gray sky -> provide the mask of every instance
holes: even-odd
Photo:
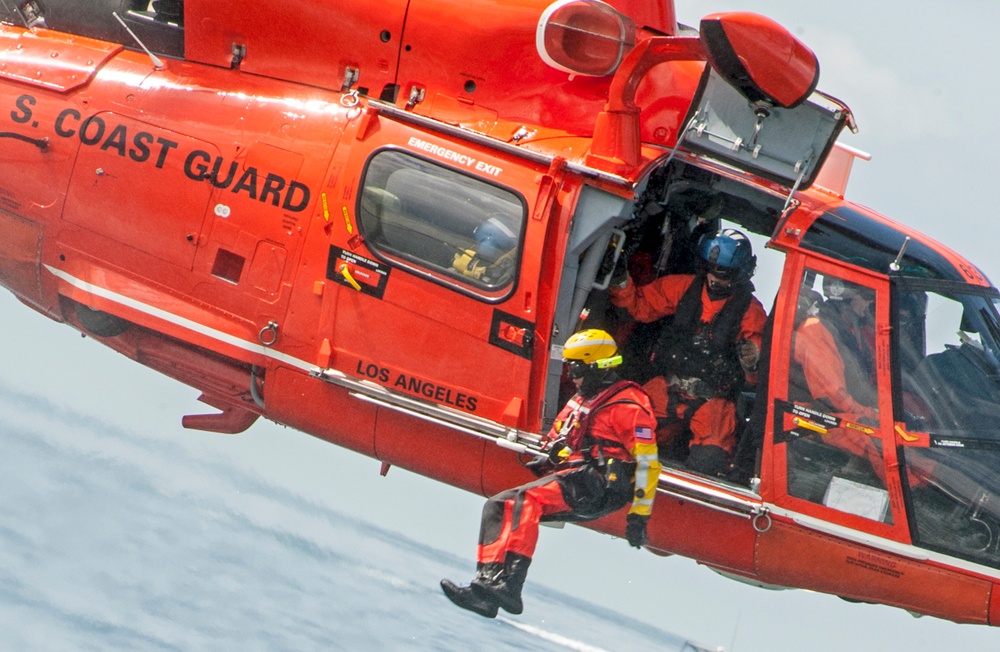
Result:
[[[855,112],[861,133],[842,137],[845,143],[873,154],[873,161],[856,163],[847,197],[924,232],[966,256],[994,280],[1000,277],[990,193],[1000,174],[1000,150],[994,142],[993,118],[1000,103],[1000,49],[995,44],[995,31],[1000,24],[1000,0],[973,0],[888,2],[849,0],[827,3],[779,0],[738,3],[709,0],[678,1],[679,20],[693,26],[705,14],[726,10],[745,10],[765,14],[785,25],[816,52],[821,62],[820,88],[846,102]],[[396,469],[380,479],[379,463],[270,423],[259,423],[246,434],[234,437],[182,430],[180,415],[203,411],[196,392],[159,376],[64,327],[43,319],[4,293],[1,297],[0,341],[6,342],[1,378],[149,436],[172,438],[209,459],[226,460],[307,497],[447,551],[467,556],[471,575],[482,499]],[[961,649],[1000,649],[1000,630],[958,625],[931,618],[915,619],[900,609],[847,603],[835,597],[800,591],[765,592],[725,579],[685,558],[660,558],[630,548],[625,542],[574,527],[559,531],[543,529],[526,591],[526,608],[531,609],[531,583],[541,583],[568,591],[711,646],[721,645],[736,652],[905,650],[913,652]],[[764,256],[758,273],[763,303],[769,307],[779,259]]]

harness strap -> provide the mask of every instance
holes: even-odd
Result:
[[[605,451],[616,449],[627,457],[631,457],[631,453],[621,441],[596,436],[591,433],[592,417],[599,411],[610,406],[628,404],[637,406],[652,417],[655,416],[637,401],[630,399],[621,399],[599,404],[594,407],[586,417],[584,425],[584,432],[580,439],[579,450],[587,459],[597,459],[602,466],[605,462]],[[641,389],[636,383],[629,381],[622,381],[613,385],[594,400],[604,395],[613,396],[620,393],[631,386]],[[597,458],[593,458],[593,450],[596,446],[597,450]]]
[[[753,285],[749,282],[740,283],[709,323],[702,323],[703,306],[702,299],[706,277],[701,274],[695,276],[677,303],[672,326],[663,331],[653,350],[653,361],[660,374],[673,373],[679,376],[696,377],[707,383],[712,393],[725,392],[742,379],[742,369],[739,365],[733,349],[743,320],[752,300]]]

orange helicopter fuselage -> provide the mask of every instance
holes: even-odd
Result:
[[[795,314],[803,274],[837,275],[869,285],[877,295],[879,413],[894,415],[891,274],[810,246],[807,235],[827,226],[826,217],[848,209],[871,231],[889,235],[889,261],[903,237],[932,253],[958,284],[991,289],[979,271],[945,247],[842,198],[851,156],[836,148],[804,188],[716,159],[684,143],[695,95],[709,84],[703,38],[677,28],[671,3],[610,2],[611,7],[634,21],[633,44],[614,74],[590,77],[560,71],[538,56],[538,21],[548,2],[478,2],[456,19],[453,1],[391,1],[374,14],[366,3],[279,2],[268,19],[235,4],[186,1],[183,56],[156,65],[147,54],[117,44],[60,31],[0,25],[0,282],[28,306],[198,390],[217,413],[185,417],[184,426],[222,432],[241,432],[262,416],[382,461],[487,496],[530,478],[522,464],[566,394],[560,382],[559,346],[585,314],[607,310],[606,291],[594,280],[611,235],[644,207],[656,182],[675,184],[657,200],[669,214],[689,189],[748,207],[744,228],[770,237],[769,246],[787,255],[782,288],[774,306],[767,389],[755,399],[765,407],[754,483],[748,486],[666,467],[650,525],[651,551],[685,555],[742,581],[770,586],[807,588],[965,622],[1000,624],[1000,568],[983,560],[917,546],[906,480],[899,472],[909,447],[930,447],[928,433],[911,434],[900,419],[887,417],[868,432],[884,455],[886,518],[871,518],[796,495],[790,464],[793,426],[783,430]],[[618,513],[591,526],[621,537],[626,520]],[[802,55],[801,83],[810,92],[808,58]],[[845,217],[847,238],[866,234]]]

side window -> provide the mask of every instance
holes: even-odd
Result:
[[[879,433],[878,392],[875,358],[875,289],[848,280],[806,269],[801,285],[789,363],[788,405],[784,417],[784,437],[788,444],[787,461],[788,494],[877,521],[890,521],[888,493],[885,487],[885,470]]]
[[[363,180],[358,209],[359,223],[367,244],[373,251],[409,262],[432,277],[456,279],[486,293],[496,293],[511,285],[515,276],[525,209],[521,198],[512,192],[400,151],[386,150],[376,154],[369,163]]]

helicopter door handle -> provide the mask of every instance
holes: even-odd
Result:
[[[801,427],[818,433],[822,435],[825,435],[829,433],[828,429],[824,427],[807,420],[796,417],[792,420],[795,427]]]
[[[355,290],[360,291],[362,290],[361,285],[354,278],[347,264],[345,263],[340,266],[339,271],[340,274]]]

